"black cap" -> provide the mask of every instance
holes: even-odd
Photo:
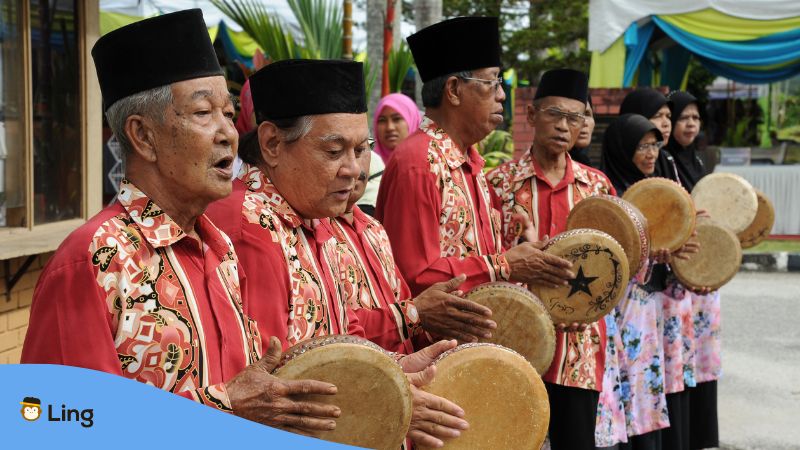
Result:
[[[658,90],[648,87],[639,88],[629,93],[623,100],[620,106],[620,115],[625,114],[639,114],[649,119],[656,115],[661,108],[665,105],[671,105],[671,102]]]
[[[550,96],[569,98],[579,101],[585,104],[589,95],[588,86],[588,77],[586,73],[571,69],[555,69],[547,71],[543,74],[537,87],[534,100]]]
[[[438,77],[462,71],[501,66],[500,56],[499,23],[497,17],[458,17],[429,26],[408,37],[407,40],[422,81],[426,82]]]
[[[293,118],[308,115],[336,113],[367,113],[366,96],[362,63],[338,60],[315,60],[291,59],[278,61],[267,65],[249,78],[252,97],[257,121]]]
[[[41,403],[40,399],[33,397],[25,397],[21,403],[22,404],[29,404],[40,405]]]
[[[197,78],[222,75],[223,71],[219,64],[200,9],[190,9],[147,19],[122,27],[99,38],[91,52],[94,60],[106,110],[117,101],[130,95],[176,82]]]

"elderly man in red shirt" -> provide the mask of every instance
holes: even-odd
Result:
[[[258,123],[258,147],[243,149],[241,156],[244,163],[234,183],[233,195],[208,207],[209,214],[231,237],[249,278],[245,293],[247,312],[258,322],[262,335],[278,335],[286,347],[314,337],[335,334],[366,336],[392,335],[398,333],[395,318],[389,309],[375,309],[363,325],[344,299],[337,283],[339,266],[322,252],[323,244],[333,237],[329,218],[343,214],[361,170],[358,160],[370,151],[362,64],[356,62],[316,60],[285,60],[269,64],[249,78]],[[424,445],[440,445],[443,439],[458,436],[467,426],[461,409],[452,403],[417,389],[415,393],[415,408],[409,437]],[[421,371],[440,353],[455,346],[454,341],[441,341],[417,353],[399,358],[399,362],[408,373]],[[457,282],[431,288],[424,294],[435,299],[453,297],[445,291],[456,289]],[[418,385],[427,380],[414,378]]]
[[[502,123],[502,103],[505,98],[500,75],[500,43],[497,17],[461,17],[442,22],[421,30],[407,39],[423,82],[422,97],[427,112],[419,128],[397,147],[384,172],[379,193],[376,216],[386,229],[400,270],[415,294],[438,282],[446,281],[460,274],[466,275],[465,289],[491,281],[514,281],[530,283],[564,284],[573,277],[570,262],[541,252],[541,243],[526,242],[506,251],[502,245],[499,213],[492,207],[489,188],[482,172],[484,161],[473,146]]]
[[[575,203],[589,196],[601,194],[616,194],[610,182],[602,172],[573,161],[568,154],[576,141],[585,119],[584,114],[588,93],[588,79],[585,73],[567,69],[546,71],[538,85],[533,105],[528,107],[528,121],[534,129],[534,141],[530,149],[518,161],[506,163],[486,175],[492,188],[495,206],[503,212],[502,232],[506,245],[514,245],[517,239],[520,220],[524,221],[534,239],[544,239],[565,231],[568,214]],[[552,449],[593,449],[596,411],[605,365],[606,328],[604,320],[600,320],[586,327],[558,327],[556,337],[556,351],[551,367],[543,376],[550,397],[551,415],[549,432]]]
[[[200,10],[195,9],[148,19],[116,30],[100,38],[92,50],[109,123],[126,154],[126,179],[122,181],[117,201],[68,236],[47,265],[35,289],[29,328],[23,348],[22,363],[60,364],[95,369],[140,381],[221,410],[272,426],[304,431],[331,429],[339,413],[337,407],[292,399],[298,393],[336,394],[335,386],[315,381],[283,381],[269,375],[281,356],[278,339],[272,339],[268,353],[261,359],[262,342],[256,324],[246,315],[240,290],[245,280],[231,242],[203,213],[208,204],[231,193],[231,167],[238,142],[231,99]]]

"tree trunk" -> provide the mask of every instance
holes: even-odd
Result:
[[[414,14],[416,30],[420,30],[426,27],[439,22],[442,20],[442,0],[414,0]],[[415,87],[415,95],[418,108],[423,109],[421,94],[422,82],[417,72]]]
[[[396,0],[386,0],[386,16],[384,25],[383,42],[382,67],[381,76],[381,97],[388,95],[390,92],[389,79],[389,61],[390,53],[392,49],[394,40],[393,38],[394,32],[395,6]]]
[[[370,112],[374,111],[375,106],[380,98],[381,80],[382,75],[381,70],[383,58],[383,44],[386,0],[366,0],[367,12],[367,57],[371,71],[377,75],[377,82],[373,83],[371,91],[367,93],[368,108]]]
[[[352,17],[352,0],[343,0],[343,49],[342,56],[344,59],[351,60],[353,59],[352,46],[352,26],[353,22]]]

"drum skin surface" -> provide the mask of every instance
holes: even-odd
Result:
[[[696,238],[700,244],[700,249],[698,253],[694,254],[687,260],[676,259],[671,263],[672,269],[677,279],[686,287],[696,290],[707,287],[713,290],[717,290],[733,278],[738,271],[741,264],[742,254],[740,242],[736,235],[726,227],[717,223],[712,219],[698,220]]]
[[[770,234],[775,222],[775,212],[773,204],[763,192],[756,190],[756,194],[758,199],[758,209],[755,218],[749,227],[737,235],[739,239],[743,249],[754,247],[767,238]]]
[[[280,366],[272,372],[277,377],[290,380],[310,379],[331,383],[337,386],[337,395],[300,395],[298,399],[336,405],[341,409],[341,416],[336,419],[336,429],[332,431],[323,431],[313,434],[319,439],[368,448],[395,450],[400,448],[408,431],[413,407],[411,388],[401,368],[389,354],[376,345],[364,339],[353,336],[334,335],[307,340],[286,350]]]
[[[574,322],[587,324],[595,322],[610,312],[612,308],[618,304],[625,292],[630,277],[627,257],[621,246],[609,235],[601,231],[589,229],[576,229],[561,233],[552,239],[543,251],[568,260],[573,264],[572,270],[577,276],[565,286],[554,287],[534,285],[530,288],[539,298],[548,310],[554,322],[570,324]]]
[[[488,342],[510,348],[526,358],[539,374],[544,374],[551,365],[555,350],[555,330],[552,319],[541,301],[529,291],[517,285],[504,282],[490,282],[476,287],[466,294],[465,298],[492,309],[492,318],[497,324],[497,328],[492,331],[492,339],[481,338],[479,342]]]
[[[631,185],[622,197],[640,210],[647,220],[650,240],[650,250],[652,254],[664,247],[673,253],[686,243],[694,230],[696,212],[694,202],[688,192],[676,182],[665,178],[653,177],[641,180]]]
[[[520,355],[504,347],[486,343],[463,344],[443,354],[434,362],[437,369],[435,379],[424,390],[452,401],[464,409],[469,428],[461,433],[460,437],[446,440],[443,448],[453,450],[497,450],[502,449],[539,450],[543,444],[548,428],[550,412],[548,397],[544,384],[534,368]],[[420,446],[421,450],[428,447]]]
[[[605,232],[611,236],[622,246],[628,259],[631,278],[641,271],[648,261],[650,251],[649,244],[649,236],[647,219],[634,205],[627,201],[611,195],[599,195],[584,199],[577,203],[570,213],[567,220],[567,229],[589,228]]]
[[[758,208],[758,200],[757,195],[751,184],[739,175],[728,173],[712,173],[700,179],[691,193],[697,209],[705,209],[717,223],[730,229],[735,233],[739,233],[745,230],[753,221],[756,216]]]

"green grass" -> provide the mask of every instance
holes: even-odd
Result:
[[[767,239],[754,247],[744,250],[745,253],[768,253],[783,252],[800,253],[800,240],[771,240]]]

